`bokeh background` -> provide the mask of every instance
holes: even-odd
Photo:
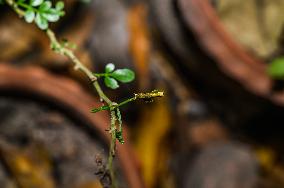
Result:
[[[152,103],[137,101],[121,108],[125,130],[126,144],[117,146],[118,152],[115,163],[119,187],[144,188],[284,188],[284,131],[283,127],[284,115],[284,85],[281,79],[272,79],[267,73],[267,68],[273,59],[284,56],[283,46],[284,0],[278,0],[88,0],[65,0],[66,15],[57,23],[50,25],[60,39],[66,39],[77,45],[75,52],[85,65],[95,72],[102,72],[106,64],[113,63],[119,68],[131,68],[137,73],[135,82],[123,85],[117,90],[104,89],[109,96],[116,101],[121,101],[139,92],[147,92],[156,89],[165,91],[165,97],[156,100]],[[107,113],[90,114],[90,109],[101,105],[97,95],[84,75],[74,70],[68,59],[58,55],[50,50],[49,41],[44,32],[20,19],[9,7],[2,5],[0,11],[0,188],[97,188],[109,186],[109,179],[103,175],[108,153],[107,128],[109,121]]]

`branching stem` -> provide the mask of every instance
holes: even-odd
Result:
[[[101,88],[97,80],[97,78],[90,69],[87,68],[76,56],[73,51],[67,48],[58,41],[55,34],[51,29],[46,29],[46,33],[50,41],[51,46],[52,50],[56,52],[69,58],[74,65],[75,70],[79,70],[82,72],[89,78],[93,85],[99,96],[103,101],[107,103],[107,106],[111,109],[113,105],[117,105],[117,104],[111,101],[106,95]],[[111,140],[109,153],[108,164],[108,168],[111,178],[112,183],[112,187],[115,188],[116,186],[114,173],[113,168],[113,159],[115,155],[116,135],[116,122],[117,120],[116,115],[114,110],[111,110],[111,121],[110,130]],[[6,0],[6,3],[21,17],[25,16],[25,12],[21,9],[19,8],[17,3],[13,0]],[[25,7],[21,5],[21,6],[25,8]]]
[[[120,112],[119,107],[124,105],[137,99],[142,99],[147,102],[153,101],[153,98],[160,97],[164,96],[164,92],[155,90],[151,92],[147,93],[140,93],[134,94],[134,97],[128,99],[118,104],[110,100],[103,91],[98,81],[98,77],[105,77],[111,75],[108,73],[102,73],[98,74],[94,73],[78,59],[74,52],[60,41],[57,38],[54,32],[50,29],[45,29],[45,27],[39,27],[43,29],[44,28],[47,35],[50,41],[50,45],[52,50],[57,53],[66,57],[71,61],[73,65],[75,70],[79,70],[87,76],[93,85],[98,94],[100,98],[106,105],[96,109],[93,109],[92,112],[96,112],[104,110],[110,111],[110,117],[111,121],[109,131],[111,138],[108,160],[107,169],[110,175],[111,181],[111,188],[117,188],[113,166],[113,160],[115,156],[116,140],[123,144],[124,142],[123,138],[122,123],[122,118]],[[33,10],[37,15],[40,13],[37,9],[26,4],[21,1],[18,2],[14,0],[5,0],[6,2],[21,18],[25,16],[27,20],[27,16],[25,10]],[[134,74],[131,70],[127,70],[132,77],[134,78]],[[127,80],[121,80],[125,83],[129,81],[129,77]],[[48,22],[46,25],[48,26]]]
[[[120,103],[116,105],[113,105],[114,108],[118,108],[122,106],[138,99],[141,99],[147,102],[152,102],[154,98],[161,97],[165,96],[163,91],[154,90],[154,91],[147,93],[142,93],[134,94],[134,97],[127,99]],[[110,110],[110,106],[106,105],[105,105],[98,108],[93,109],[90,111],[94,113],[99,112],[105,110]]]
[[[54,33],[51,29],[47,29],[46,33],[49,38],[51,42],[51,48],[56,52],[67,57],[73,62],[75,70],[79,70],[83,72],[90,80],[93,84],[93,85],[97,92],[100,98],[104,100],[108,105],[108,106],[112,106],[113,104],[113,102],[105,95],[100,86],[97,80],[97,78],[93,73],[93,72],[86,67],[79,59],[75,56],[73,51],[65,47],[60,43],[58,41]]]

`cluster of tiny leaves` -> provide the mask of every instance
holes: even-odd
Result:
[[[279,79],[284,79],[284,57],[279,57],[275,59],[271,62],[271,63],[268,68],[268,73],[272,78]]]
[[[112,89],[116,89],[120,86],[119,85],[118,81],[123,83],[127,83],[132,82],[135,78],[135,73],[131,70],[126,68],[122,69],[116,69],[115,71],[115,65],[111,63],[110,63],[106,65],[105,69],[105,73],[99,74],[94,74],[98,77],[104,77],[104,82],[106,86]]]
[[[24,15],[26,22],[30,23],[35,22],[38,27],[43,30],[44,30],[48,29],[49,23],[50,22],[56,22],[65,14],[63,10],[64,6],[64,4],[62,1],[58,1],[53,8],[52,3],[52,2],[48,0],[19,0],[17,1],[16,2],[17,6],[24,10],[25,14]]]

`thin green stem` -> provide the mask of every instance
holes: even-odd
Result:
[[[114,105],[114,103],[105,95],[100,86],[98,82],[99,81],[94,81],[96,82],[93,82],[94,87],[95,87],[101,99],[102,99],[110,106]]]
[[[117,108],[118,108],[129,103],[138,99],[142,99],[146,101],[146,102],[150,102],[154,100],[153,99],[158,97],[162,97],[164,96],[164,92],[162,91],[154,90],[154,91],[146,93],[142,93],[134,94],[134,97],[127,99],[120,103],[115,105],[113,104],[112,106],[106,105],[102,106],[98,108],[93,109],[90,111],[94,113],[105,110],[109,110],[112,108],[110,107]]]
[[[46,29],[46,33],[50,40],[51,46],[53,50],[54,51],[69,58],[74,65],[75,70],[79,70],[82,72],[89,78],[98,94],[101,99],[106,102],[108,106],[111,111],[111,121],[110,130],[111,140],[109,153],[108,164],[108,170],[109,170],[112,181],[112,188],[118,187],[116,185],[114,173],[113,168],[113,159],[115,155],[116,135],[116,115],[113,106],[117,105],[117,104],[111,101],[105,94],[101,88],[97,80],[97,77],[77,58],[73,51],[67,48],[60,43],[56,37],[54,32],[50,29]],[[21,17],[25,16],[25,12],[19,8],[17,3],[13,0],[6,0],[6,3],[13,8],[13,10]],[[19,5],[25,8],[29,8],[28,6],[21,4]]]
[[[38,12],[37,9],[33,8],[33,7],[23,3],[19,2],[18,1],[17,5],[27,9],[31,9],[36,12]]]
[[[107,73],[94,73],[95,76],[99,78],[100,77],[105,77],[111,75]]]
[[[138,98],[134,97],[131,97],[133,98],[130,98],[126,100],[125,100],[117,105],[117,107],[119,107],[131,102],[136,100]]]
[[[48,28],[47,32],[47,36],[48,35],[51,41],[51,45],[53,48],[53,50],[59,53],[68,57],[74,64],[74,68],[81,71],[87,75],[88,77],[92,82],[100,98],[106,102],[110,107],[116,104],[112,102],[105,94],[102,90],[97,80],[97,77],[82,63],[80,61],[74,54],[71,50],[64,47],[60,44],[55,36],[54,32]],[[115,136],[116,131],[116,127],[115,125],[116,119],[115,112],[114,114],[112,110],[111,112],[111,123],[110,128],[111,140],[109,152],[108,165],[108,169],[110,173],[112,183],[112,187],[114,188],[116,187],[115,178],[113,167],[113,159],[115,155],[115,151],[116,135]]]
[[[108,167],[107,167],[109,171],[111,179],[111,187],[113,188],[117,187],[116,182],[115,176],[113,168],[113,160],[115,156],[116,142],[116,122],[117,118],[116,117],[115,110],[113,109],[111,109],[111,124],[109,132],[110,132],[111,136],[111,140],[109,152],[108,159]]]
[[[131,97],[133,98],[130,98],[116,105],[113,105],[114,108],[117,108],[124,105],[128,103],[136,100],[138,98],[134,97]],[[106,105],[102,106],[98,108],[92,109],[91,112],[95,113],[105,110],[110,110],[110,106],[109,105]]]
[[[19,9],[17,3],[16,4],[14,0],[6,0],[6,3],[10,6],[11,6],[14,11],[21,17],[22,17],[26,14],[25,13],[23,10]]]
[[[66,56],[74,63],[74,67],[76,70],[80,70],[86,74],[92,82],[97,80],[96,76],[94,76],[92,72],[84,65],[80,62],[80,61],[74,54],[72,50],[66,48],[59,43],[54,33],[51,29],[47,29],[46,33],[49,38],[51,42],[51,48],[56,52]]]
[[[60,43],[58,41],[54,33],[51,29],[47,29],[46,33],[49,38],[51,42],[51,46],[54,51],[60,54],[64,55],[70,59],[74,64],[74,66],[75,70],[79,70],[83,72],[89,78],[96,90],[100,98],[106,102],[107,104],[111,106],[112,105],[112,101],[108,98],[102,90],[97,80],[97,78],[90,69],[87,68],[75,55],[73,51],[65,47]]]

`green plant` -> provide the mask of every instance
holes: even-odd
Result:
[[[123,144],[124,142],[123,138],[122,119],[120,111],[120,107],[130,102],[140,99],[150,102],[155,98],[164,96],[164,92],[155,90],[151,92],[134,94],[134,96],[119,103],[114,102],[106,96],[98,81],[99,78],[104,78],[104,82],[106,86],[112,89],[117,89],[119,86],[118,82],[128,83],[134,80],[135,76],[134,72],[129,69],[119,69],[115,70],[115,64],[108,64],[105,68],[105,73],[94,73],[89,69],[78,59],[73,51],[74,45],[71,44],[66,40],[59,41],[56,37],[55,33],[49,28],[49,23],[58,21],[65,14],[64,10],[64,4],[62,1],[58,1],[54,6],[50,0],[0,0],[0,5],[5,3],[8,5],[22,18],[24,18],[27,23],[34,23],[42,30],[46,33],[50,41],[50,46],[53,51],[70,59],[74,66],[75,70],[78,70],[84,73],[92,83],[100,98],[106,105],[90,110],[94,113],[104,110],[110,111],[110,124],[109,133],[111,138],[108,161],[107,167],[112,181],[112,187],[116,187],[115,178],[113,168],[113,159],[115,155],[115,150],[116,140]]]
[[[101,74],[96,73],[94,74],[97,78],[104,77],[104,82],[106,86],[112,89],[117,89],[119,86],[118,81],[122,82],[123,83],[127,83],[132,82],[135,78],[135,74],[132,70],[128,69],[119,69],[115,70],[115,65],[111,63],[110,63],[106,65],[105,69],[105,73],[99,73]]]

